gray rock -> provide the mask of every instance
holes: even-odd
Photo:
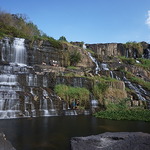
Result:
[[[0,150],[16,150],[8,140],[6,140],[6,138],[4,134],[2,133],[0,133]]]
[[[72,150],[150,150],[150,134],[139,132],[113,132],[115,133],[110,132],[106,132],[106,133],[84,137],[73,137],[71,140],[71,146]]]

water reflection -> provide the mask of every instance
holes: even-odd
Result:
[[[64,116],[66,117],[60,116],[62,117],[47,117],[43,118],[23,119],[1,120],[0,127],[0,131],[3,131],[6,135],[7,139],[11,141],[14,147],[18,150],[69,150],[70,148],[70,141],[71,137],[78,136],[85,136],[103,133],[104,132],[110,132],[125,131],[136,132],[134,131],[150,133],[150,127],[149,129],[150,124],[142,121],[118,121],[102,119],[97,118],[90,116]]]

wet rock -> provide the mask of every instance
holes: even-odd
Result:
[[[84,137],[73,137],[71,140],[71,146],[72,150],[149,150],[150,148],[150,134],[139,132],[115,132],[117,133],[106,132],[106,133]]]
[[[6,140],[6,138],[4,134],[2,133],[0,133],[0,150],[16,150],[8,140]]]

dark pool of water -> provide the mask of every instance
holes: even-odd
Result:
[[[85,136],[103,133],[104,132],[115,132],[119,131],[142,132],[150,133],[150,123],[141,121],[118,121],[102,119],[97,118],[90,116],[64,116],[59,117],[46,117],[42,118],[24,119],[16,119],[0,120],[0,131],[4,132],[5,133],[8,140],[10,140],[14,147],[18,150],[70,150],[70,141],[71,137],[78,136]]]

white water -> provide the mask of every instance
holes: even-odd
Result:
[[[26,65],[26,50],[24,42],[24,39],[16,38],[15,38],[13,42],[13,44],[9,44],[9,39],[4,39],[5,41],[2,45],[2,61],[8,61],[9,63],[9,65],[5,65],[0,67],[1,68],[0,81],[0,118],[14,118],[19,117],[20,113],[21,115],[20,107],[19,96],[17,92],[22,90],[19,85],[18,81],[18,77],[16,74],[27,70],[24,68]]]
[[[104,63],[101,63],[101,69],[104,70],[109,70],[108,65]]]
[[[25,39],[17,38],[15,38],[13,43],[14,53],[14,57],[15,55],[14,59],[14,63],[15,63],[22,66],[26,65],[26,59],[27,57],[25,45],[24,43]]]
[[[94,108],[98,107],[98,100],[91,100],[91,107]]]
[[[95,74],[99,74],[98,73],[100,70],[100,68],[96,59],[92,56],[90,52],[88,52],[88,54],[91,59],[95,64],[96,66],[95,70]]]
[[[124,82],[128,85],[130,89],[134,90],[139,100],[146,101],[146,100],[142,95],[142,91],[141,93],[140,88],[141,88],[143,87],[138,88],[135,86],[128,80],[126,79],[128,78],[124,77]],[[144,89],[143,90],[146,92]]]
[[[0,85],[17,85],[17,76],[15,75],[5,74],[1,74],[0,77]]]

